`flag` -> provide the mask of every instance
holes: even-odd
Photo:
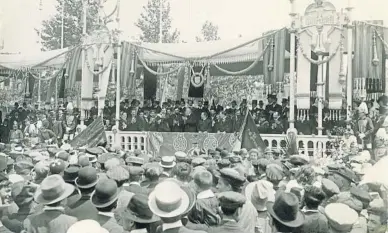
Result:
[[[107,139],[104,126],[103,121],[101,117],[99,117],[95,120],[84,130],[71,141],[70,144],[73,148],[78,148],[83,146],[88,147],[94,147],[101,143],[107,142]]]
[[[240,133],[239,141],[241,141],[241,148],[244,148],[248,150],[255,148],[260,148],[264,150],[266,149],[266,146],[260,135],[259,131],[249,111],[247,111],[244,122],[241,128]]]

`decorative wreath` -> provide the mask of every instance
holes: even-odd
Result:
[[[202,86],[204,82],[204,77],[202,73],[193,73],[193,75],[191,77],[191,84],[195,87],[197,88]],[[200,82],[198,84],[195,79],[197,78],[195,77],[199,77],[200,78]]]

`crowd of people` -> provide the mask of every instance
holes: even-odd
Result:
[[[113,233],[136,232],[183,232],[200,233],[204,232],[269,233],[275,232],[326,233],[348,232],[385,233],[387,229],[387,184],[360,182],[368,168],[375,162],[367,150],[327,159],[325,163],[317,163],[307,155],[299,154],[282,154],[282,152],[257,148],[228,151],[219,148],[207,151],[195,150],[191,155],[180,151],[168,156],[154,157],[140,151],[128,152],[102,144],[92,148],[73,148],[67,143],[60,148],[52,145],[36,150],[1,144],[0,166],[1,232],[28,233],[85,233],[106,232]]]
[[[199,232],[274,233],[278,232],[323,233],[353,232],[368,233],[385,233],[387,229],[388,184],[376,182],[363,182],[364,175],[373,169],[373,165],[384,160],[388,153],[388,97],[383,96],[378,100],[379,106],[376,117],[372,115],[367,103],[363,102],[358,106],[354,124],[348,121],[341,145],[333,149],[339,153],[329,153],[316,158],[290,150],[274,150],[262,148],[243,148],[230,151],[220,148],[213,150],[194,150],[189,154],[182,152],[161,156],[153,156],[142,151],[123,151],[120,147],[108,146],[106,142],[90,148],[85,147],[73,148],[64,139],[61,143],[55,129],[56,121],[51,122],[45,114],[38,115],[36,119],[33,111],[28,112],[15,104],[15,110],[10,115],[14,128],[11,132],[11,140],[0,144],[0,190],[1,232],[28,233],[80,233],[103,232],[116,233],[133,232],[164,233],[177,232],[192,233]],[[138,108],[135,100],[132,106],[125,102],[121,112],[127,111],[136,116],[141,113],[162,114],[166,107],[153,106]],[[252,114],[264,114],[270,121],[283,107],[273,102],[266,106],[250,109]],[[180,103],[186,114],[182,131],[196,132],[200,124],[186,125],[188,119],[196,110]],[[25,142],[26,135],[32,140],[32,120],[37,120],[36,124],[39,147],[30,147]],[[58,117],[62,114],[66,122],[76,122],[72,125],[77,128],[76,116],[68,107],[66,112],[58,111]],[[240,111],[245,105],[235,106],[225,110],[219,108],[219,114],[228,111]],[[290,140],[288,148],[297,148],[296,141]],[[63,133],[68,134],[70,127],[66,124]],[[24,126],[23,133],[19,126]]]

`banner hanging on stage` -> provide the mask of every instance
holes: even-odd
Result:
[[[163,156],[174,155],[175,152],[182,151],[190,154],[193,150],[202,148],[206,150],[219,148],[229,150],[231,150],[237,138],[235,134],[227,133],[182,133],[168,132],[164,133],[158,132],[148,132],[148,146],[147,151],[155,156]]]

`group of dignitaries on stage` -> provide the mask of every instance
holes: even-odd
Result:
[[[321,167],[314,165],[308,156],[302,154],[284,156],[278,151],[252,149],[248,152],[245,148],[231,152],[221,149],[205,151],[195,151],[189,155],[183,152],[154,158],[139,151],[132,153],[105,147],[72,149],[67,143],[60,149],[49,146],[47,150],[35,151],[9,151],[3,144],[0,149],[7,154],[0,154],[0,162],[1,232],[28,233],[156,233],[275,233],[279,232],[318,233],[385,233],[387,226],[387,187],[380,184],[359,184],[365,171],[334,162]],[[352,163],[365,164],[371,161],[364,150],[359,154],[348,158]]]
[[[251,110],[251,114],[257,124],[262,124],[259,130],[265,133],[270,130],[274,133],[281,133],[285,132],[288,122],[288,114],[289,108],[287,99],[283,99],[282,105],[277,104],[276,96],[268,95],[268,103],[265,107],[263,101],[252,100],[251,109],[248,109],[247,100],[243,99],[239,105],[234,100],[226,107],[213,103],[209,106],[209,101],[205,101],[199,100],[196,105],[191,99],[187,101],[183,100],[174,102],[168,101],[160,106],[159,102],[146,101],[144,105],[140,107],[140,102],[135,99],[130,103],[127,99],[121,107],[121,113],[120,130],[129,131],[148,131],[171,132],[201,132],[216,133],[220,132],[231,133],[238,132],[243,124],[247,110]],[[115,112],[113,108],[111,108],[113,116]],[[109,107],[106,112],[109,116]]]

